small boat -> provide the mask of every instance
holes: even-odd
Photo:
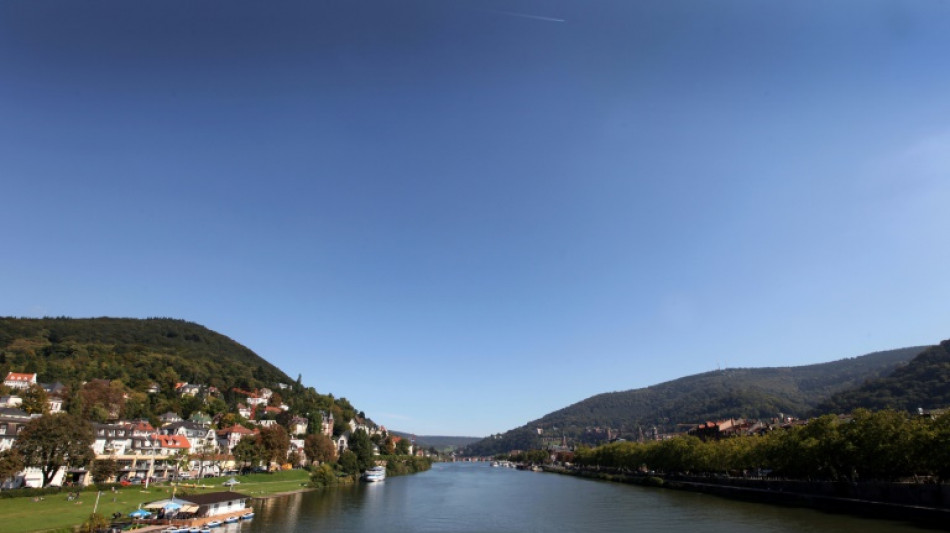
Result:
[[[236,523],[240,520],[239,516],[230,516],[225,519],[224,522],[226,524]]]
[[[178,533],[178,528],[173,526],[171,526],[162,530],[161,529],[161,533]]]
[[[222,525],[222,521],[218,520],[211,520],[205,524],[205,528],[214,528],[219,527]]]
[[[187,529],[188,533],[201,533],[201,528],[197,526],[192,526]]]
[[[385,467],[380,466],[376,466],[369,469],[364,472],[362,479],[367,482],[373,482],[384,481],[386,477],[386,471]]]
[[[211,529],[206,525],[200,529],[200,533],[210,533],[211,531]]]
[[[241,515],[240,518],[242,520],[249,520],[254,518],[254,513],[252,510]]]

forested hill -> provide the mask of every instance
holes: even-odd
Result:
[[[928,409],[950,407],[950,340],[946,340],[939,344],[926,349],[907,364],[896,369],[890,375],[871,380],[856,388],[838,393],[819,405],[817,412],[848,412],[858,408],[877,410],[889,408],[911,411],[921,408]]]
[[[166,391],[177,382],[199,383],[225,390],[235,387],[250,389],[261,387],[273,387],[275,383],[291,383],[291,379],[283,372],[247,348],[227,337],[199,325],[181,320],[162,318],[143,319],[103,318],[80,319],[66,318],[25,319],[21,318],[0,318],[0,375],[10,371],[36,373],[40,382],[79,383],[95,379],[118,380],[132,390],[143,390],[152,383],[157,383]]]
[[[479,441],[483,439],[479,437],[451,436],[427,436],[423,435],[419,436],[397,431],[391,431],[389,432],[403,438],[415,438],[416,445],[426,449],[431,447],[441,451],[454,451]]]
[[[532,449],[546,440],[556,441],[562,436],[592,443],[607,440],[606,428],[610,428],[613,435],[635,440],[641,430],[647,433],[655,427],[661,432],[675,431],[681,424],[696,424],[704,421],[732,418],[772,418],[780,414],[803,416],[809,413],[823,400],[838,392],[857,387],[867,381],[888,375],[898,367],[924,351],[927,347],[912,347],[869,354],[827,363],[796,367],[729,369],[698,374],[645,388],[597,395],[547,415],[504,434],[492,436],[468,447],[466,452],[475,455],[489,455],[516,449]]]

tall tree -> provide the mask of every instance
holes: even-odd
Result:
[[[263,455],[263,451],[257,439],[253,437],[244,437],[235,445],[232,451],[233,457],[243,465],[241,466],[255,465],[259,462]]]
[[[20,453],[15,449],[10,449],[0,453],[0,483],[7,479],[12,477],[24,469],[25,465],[24,459]]]
[[[48,396],[46,392],[40,385],[33,384],[22,393],[22,400],[21,409],[26,412],[32,414],[45,414],[49,413]]]
[[[342,470],[349,475],[353,475],[359,473],[360,469],[359,460],[356,454],[350,450],[347,450],[342,453],[338,462]]]
[[[359,470],[364,471],[374,465],[372,443],[366,431],[359,429],[351,434],[348,444],[349,449],[355,453],[358,459]]]
[[[118,462],[113,459],[106,459],[93,461],[91,473],[92,473],[93,482],[98,484],[107,482],[119,472]]]
[[[13,446],[23,457],[27,466],[37,467],[41,470],[44,487],[49,485],[58,471],[64,467],[79,467],[87,464],[95,457],[90,447],[94,440],[94,433],[90,423],[79,418],[65,413],[58,413],[40,417],[30,421],[23,428]]]
[[[308,460],[312,463],[320,463],[331,462],[336,459],[336,448],[331,439],[322,434],[311,434],[305,439],[304,446],[304,452]]]
[[[263,458],[267,461],[281,464],[286,461],[287,456],[290,444],[290,438],[286,430],[280,425],[275,424],[270,427],[261,428],[258,438],[263,452]]]

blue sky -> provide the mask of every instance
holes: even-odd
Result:
[[[783,366],[822,362],[884,349],[937,342],[949,336],[950,134],[950,2],[878,2],[393,0],[389,1],[9,1],[0,3],[0,219],[5,229],[0,267],[0,315],[166,317],[186,318],[228,335],[318,390],[346,397],[380,424],[420,434],[483,435],[503,431],[600,392],[637,388],[722,366]]]

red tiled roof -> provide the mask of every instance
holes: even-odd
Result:
[[[244,435],[251,435],[259,432],[256,430],[251,430],[241,425],[235,424],[235,425],[217,431],[217,435],[223,436],[232,433],[236,433]]]
[[[185,436],[181,435],[155,435],[154,437],[162,448],[171,448],[186,449],[190,448],[190,444]]]
[[[21,373],[9,372],[5,380],[6,381],[25,381],[34,382],[36,379],[36,373]]]

